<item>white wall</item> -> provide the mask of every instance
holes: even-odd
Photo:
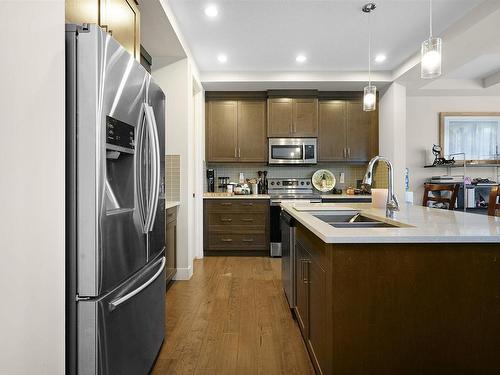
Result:
[[[178,210],[178,225],[177,274],[175,278],[179,280],[189,279],[193,272],[193,259],[200,256],[200,247],[202,247],[202,236],[203,230],[201,218],[202,214],[201,194],[203,182],[199,176],[201,162],[203,155],[203,143],[201,139],[203,132],[198,128],[204,124],[203,117],[203,91],[197,80],[197,74],[188,57],[169,65],[163,66],[161,58],[154,58],[153,77],[166,94],[166,154],[180,155],[180,163],[181,173],[180,186],[181,204]],[[193,85],[198,86],[195,91]]]
[[[414,196],[415,204],[421,204],[423,195],[423,185],[426,179],[434,175],[445,174],[447,173],[446,169],[438,169],[434,168],[424,169],[425,161],[425,152],[431,149],[433,144],[439,144],[439,112],[464,112],[493,111],[500,112],[500,97],[484,96],[469,97],[465,96],[441,97],[435,97],[429,96],[421,97],[407,97],[406,142],[406,155],[407,165],[410,171],[410,190],[414,190]],[[467,174],[473,177],[492,177],[496,178],[496,172],[491,169],[477,168],[469,169]],[[460,170],[457,170],[456,174],[464,173]]]
[[[406,88],[398,83],[393,83],[381,97],[379,104],[379,154],[388,158],[392,162],[394,169],[394,189],[401,205],[405,199],[404,192],[404,173],[406,166],[406,154],[405,150],[406,130]]]
[[[0,164],[1,177],[0,190],[0,246],[2,258],[0,268],[0,373],[12,375],[23,374],[64,374],[64,339],[65,310],[64,301],[65,279],[65,182],[64,163],[65,159],[64,18],[64,0],[34,1],[0,1],[0,42],[3,52],[0,62],[0,125],[1,129],[0,146],[1,151]]]
[[[172,64],[164,66],[158,69],[153,69],[152,75],[157,84],[162,88],[166,95],[166,154],[180,155],[180,204],[177,220],[177,279],[189,279],[192,274],[192,235],[192,220],[190,220],[190,200],[188,187],[190,179],[190,165],[188,125],[189,121],[188,104],[189,95],[188,84],[188,63],[186,58]]]

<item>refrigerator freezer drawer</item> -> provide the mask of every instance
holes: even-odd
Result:
[[[99,299],[78,302],[78,375],[146,375],[150,370],[164,338],[165,282],[165,258],[161,256],[152,262],[134,277],[110,293]]]

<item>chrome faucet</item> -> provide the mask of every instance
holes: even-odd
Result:
[[[375,164],[379,161],[383,161],[388,167],[388,191],[386,208],[390,211],[399,211],[399,204],[396,196],[394,192],[394,175],[393,166],[391,162],[387,158],[380,156],[376,156],[370,160],[363,180],[363,184],[367,186],[371,186],[373,179],[373,169]]]

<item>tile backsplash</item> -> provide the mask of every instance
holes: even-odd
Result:
[[[165,160],[165,185],[166,187],[165,192],[167,201],[180,201],[180,155],[166,155]]]
[[[266,164],[259,165],[255,164],[213,164],[211,163],[206,166],[215,170],[215,181],[217,190],[217,177],[229,177],[230,181],[237,182],[239,178],[239,173],[242,172],[246,178],[256,178],[259,170],[268,170],[268,178],[311,178],[315,171],[319,169],[325,169],[330,170],[335,176],[337,181],[336,188],[344,189],[350,186],[356,187],[356,180],[362,180],[366,170],[366,164],[355,165],[351,164],[344,164],[322,163],[311,166],[270,166]],[[385,179],[382,177],[384,172],[382,168],[377,168],[374,180],[374,186],[385,187]],[[344,172],[344,183],[340,183],[340,174]],[[207,191],[207,183],[205,177],[204,182],[204,191]]]

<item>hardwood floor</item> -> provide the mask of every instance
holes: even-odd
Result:
[[[190,281],[176,281],[168,291],[166,301],[167,311],[166,338],[153,371],[152,375],[195,374],[267,374],[294,374],[301,375],[314,374],[313,369],[296,323],[291,316],[281,286],[281,260],[263,257],[207,257],[202,260],[196,260],[194,266],[194,275]]]

